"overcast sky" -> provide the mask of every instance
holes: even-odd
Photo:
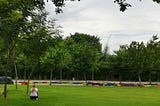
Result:
[[[101,41],[103,48],[108,44],[109,46],[110,53],[113,53],[114,50],[118,50],[120,45],[126,44],[130,44],[132,40],[133,41],[137,41],[141,42],[142,41],[146,42],[151,39],[152,35],[160,34],[160,4],[155,3],[150,0],[142,0],[142,2],[139,2],[139,0],[128,0],[128,2],[132,4],[132,7],[127,10],[124,12],[120,12],[119,9],[118,5],[113,2],[115,0],[82,0],[79,2],[72,2],[68,1],[67,0],[66,5],[63,9],[63,13],[58,15],[55,14],[53,6],[51,2],[47,3],[47,9],[50,13],[50,17],[55,18],[59,21],[56,22],[63,27],[62,29],[64,33],[62,33],[66,36],[67,36],[76,32],[89,34],[97,36],[101,39]]]

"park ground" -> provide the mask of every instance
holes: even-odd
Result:
[[[83,86],[57,86],[39,85],[37,86],[39,90],[39,100],[37,101],[30,100],[29,98],[30,97],[25,94],[26,92],[26,86],[24,85],[20,85],[18,86],[18,90],[15,90],[15,86],[13,85],[9,85],[8,88],[8,95],[7,100],[4,100],[2,96],[0,98],[0,106],[160,106],[160,88],[158,87],[111,87],[97,86],[99,87],[93,86],[87,86],[89,87]],[[2,90],[4,86],[0,85],[0,89]]]

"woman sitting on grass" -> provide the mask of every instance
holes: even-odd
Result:
[[[34,86],[36,85],[33,85],[30,92],[30,99],[33,100],[38,100],[38,89]]]

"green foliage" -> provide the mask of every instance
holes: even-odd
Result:
[[[72,70],[76,71],[78,74],[80,70],[83,70],[83,73],[95,71],[98,69],[98,64],[100,56],[101,49],[101,45],[99,41],[99,40],[100,39],[95,36],[93,36],[85,34],[79,33],[74,33],[76,34],[72,35],[69,37],[67,38],[69,39],[71,44],[70,43],[70,47],[69,45],[70,52],[73,58],[72,63]]]
[[[133,74],[138,75],[140,81],[141,79],[141,75],[144,75],[144,79],[147,80],[146,78],[150,79],[147,81],[151,81],[151,75],[154,75],[154,77],[156,73],[159,73],[159,66],[158,68],[159,60],[159,43],[158,38],[157,36],[153,36],[153,38],[145,45],[142,41],[141,43],[134,41],[129,45],[123,46],[121,46],[119,51],[116,52],[116,58],[119,60],[115,60],[115,62],[116,64],[113,66],[118,68],[115,68],[121,72],[125,71],[123,70],[125,69],[129,70],[130,73],[135,73]],[[148,75],[145,74],[148,73]]]

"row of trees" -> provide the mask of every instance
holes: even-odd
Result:
[[[153,36],[152,39],[145,44],[142,42],[138,42],[134,41],[128,45],[121,45],[119,50],[114,52],[114,54],[109,54],[107,45],[105,49],[102,52],[100,40],[98,37],[80,33],[76,33],[66,38],[59,36],[53,38],[44,43],[40,39],[40,42],[37,41],[39,37],[42,33],[40,35],[39,32],[37,37],[36,35],[36,39],[32,36],[28,44],[24,38],[19,39],[15,48],[16,50],[12,55],[10,68],[9,72],[9,76],[14,78],[25,79],[38,79],[42,80],[43,79],[58,80],[62,81],[63,80],[72,80],[73,78],[76,80],[108,80],[131,81],[139,81],[141,84],[141,81],[159,81],[160,77],[159,67],[160,61],[159,55],[160,51],[160,43],[157,36]],[[4,75],[4,70],[5,57],[4,53],[1,57],[1,75]],[[43,38],[45,41],[47,40]]]
[[[129,45],[124,45],[120,47],[120,50],[115,52],[117,54],[111,58],[116,61],[116,66],[118,66],[115,71],[117,71],[117,73],[119,73],[120,80],[121,80],[122,74],[127,73],[132,73],[127,77],[130,79],[134,77],[141,82],[141,80],[145,81],[149,81],[151,84],[151,81],[159,81],[160,77],[160,70],[159,72],[160,64],[160,57],[159,59],[160,51],[160,43],[157,36],[153,36],[151,40],[147,42],[147,44],[142,43],[144,42],[138,42],[134,41]]]
[[[64,39],[60,36],[55,36],[57,37],[46,39],[48,38],[43,38],[47,35],[42,35],[43,37],[41,38],[41,34],[47,34],[45,33],[40,32],[37,34],[26,37],[28,38],[22,38],[20,37],[18,42],[16,43],[16,47],[14,48],[14,52],[11,56],[11,62],[10,66],[9,75],[13,77],[17,76],[17,72],[20,79],[45,79],[49,78],[53,75],[54,75],[54,79],[58,79],[62,80],[63,71],[65,71],[65,74],[70,73],[74,74],[75,72],[75,75],[65,75],[68,76],[64,79],[72,79],[72,77],[76,77],[76,79],[87,79],[87,73],[91,71],[95,71],[98,70],[99,58],[100,60],[101,52],[101,45],[99,41],[100,40],[99,38],[95,36],[91,36],[86,34],[76,33]],[[5,65],[3,64],[5,61],[5,54],[1,56],[1,75],[4,75],[4,70],[3,72]],[[77,74],[82,74],[83,72],[83,78]],[[60,76],[55,75],[54,73],[58,73],[59,75]],[[32,73],[34,75],[31,77]]]

